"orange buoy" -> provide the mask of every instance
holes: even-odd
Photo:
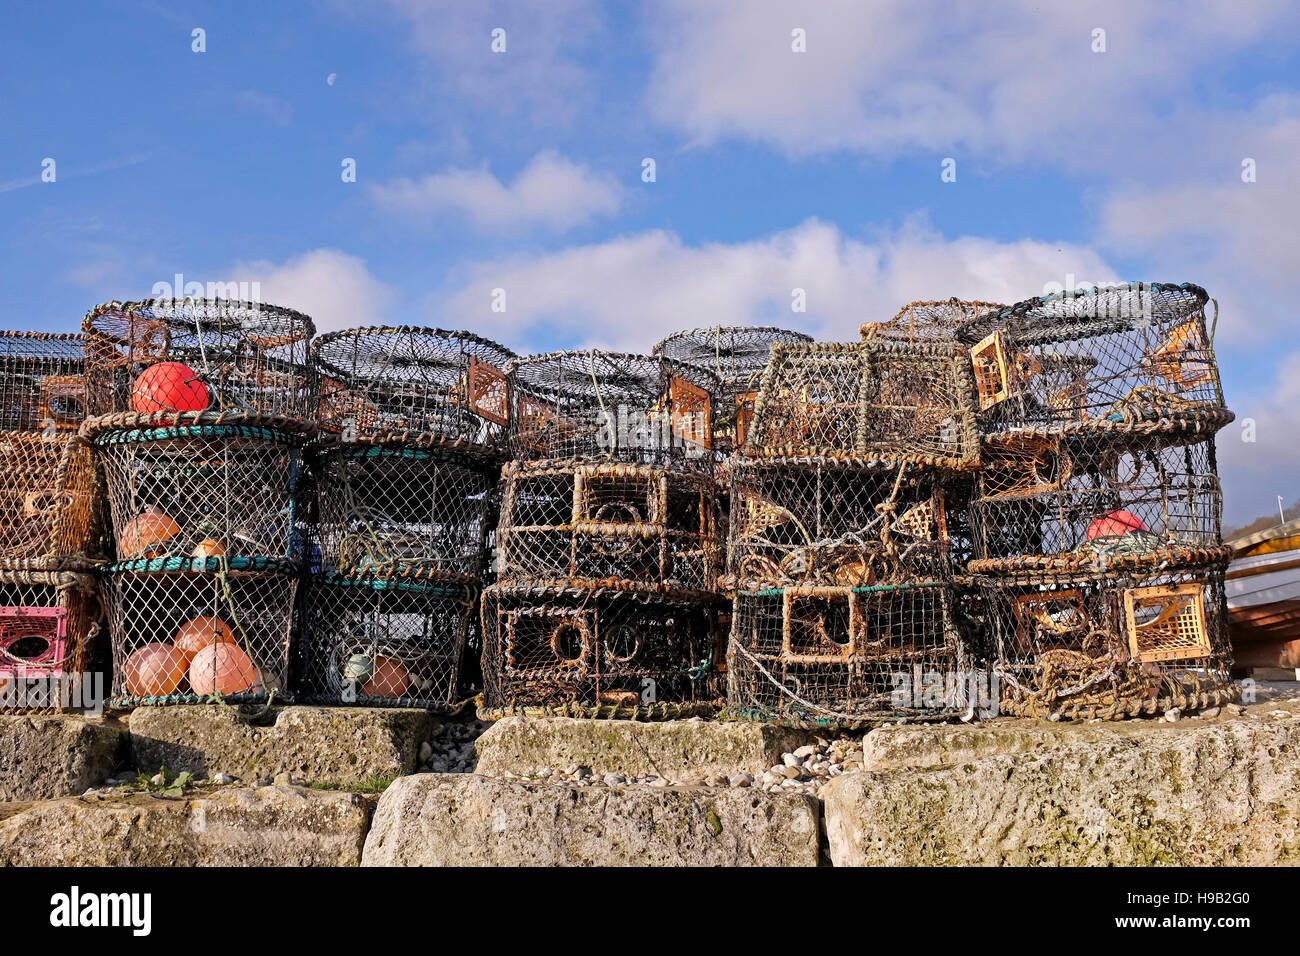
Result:
[[[128,694],[149,697],[162,697],[175,693],[185,675],[185,656],[171,644],[154,642],[144,645],[131,654],[123,666],[124,683]]]
[[[196,373],[187,365],[177,362],[160,362],[145,369],[136,379],[131,392],[132,406],[137,413],[143,414],[160,411],[171,412],[196,412],[206,410],[209,404],[209,395],[207,387],[197,379]]]
[[[204,616],[192,619],[183,624],[177,632],[173,640],[174,645],[184,656],[187,666],[199,651],[212,644],[222,642],[232,644],[236,643],[234,632],[225,622],[215,617]]]
[[[406,694],[411,684],[411,678],[406,668],[400,661],[380,656],[376,656],[370,678],[362,685],[362,694],[369,697],[384,697],[399,698]]]
[[[192,557],[202,559],[224,556],[227,552],[225,546],[218,541],[210,538],[204,540],[197,545],[192,553]]]
[[[219,693],[225,695],[236,694],[253,690],[258,681],[258,675],[252,663],[242,649],[233,643],[218,641],[198,650],[190,662],[188,675],[190,686],[194,693],[204,695]]]
[[[151,508],[126,522],[118,539],[118,552],[122,558],[141,557],[158,557],[164,549],[160,546],[179,534],[181,530],[176,522],[157,508]]]
[[[1090,540],[1099,537],[1120,536],[1140,531],[1144,533],[1148,530],[1144,523],[1129,511],[1120,509],[1111,512],[1092,521],[1086,532],[1086,538]]]

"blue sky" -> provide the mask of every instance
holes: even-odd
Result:
[[[673,328],[775,321],[830,339],[853,339],[862,320],[887,318],[909,299],[960,297],[1013,302],[1062,285],[1135,278],[1203,283],[1223,308],[1217,344],[1230,405],[1255,423],[1254,443],[1234,424],[1219,439],[1231,523],[1300,497],[1299,354],[1294,285],[1300,216],[1300,12],[1283,2],[908,3],[671,0],[647,5],[585,1],[209,3],[120,2],[15,6],[7,10],[0,47],[0,282],[12,306],[9,326],[71,331],[95,302],[146,297],[178,273],[197,283],[255,281],[263,299],[312,313],[321,329],[384,321],[475,329],[522,351],[592,344],[639,351]],[[807,313],[790,312],[793,288],[806,290]],[[357,182],[341,181],[343,159],[356,160]],[[957,181],[941,181],[943,159],[956,160]],[[506,52],[491,51],[493,29],[505,29]],[[490,310],[495,288],[507,292],[505,313]],[[646,157],[656,161],[656,181],[641,180]],[[55,181],[40,180],[45,158],[55,160]],[[1255,160],[1255,182],[1242,182],[1244,159]],[[205,30],[205,51],[192,50],[194,29]]]

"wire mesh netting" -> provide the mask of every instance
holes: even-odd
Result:
[[[117,556],[122,559],[158,557],[290,557],[293,553],[296,513],[301,497],[302,448],[308,426],[291,419],[207,412],[160,419],[154,415],[117,415],[88,420],[84,432],[93,444],[105,476]]]
[[[497,533],[498,560],[497,574],[500,581],[526,585],[537,579],[579,578],[597,581],[618,580],[700,590],[714,588],[721,551],[721,534],[716,487],[711,476],[670,466],[557,462],[518,462],[507,465],[503,477],[503,506]]]
[[[0,431],[0,563],[12,568],[20,566],[51,569],[92,561],[103,554],[103,503],[96,484],[94,464],[88,444],[75,433]]]
[[[497,454],[504,448],[509,411],[509,392],[503,366],[515,356],[509,349],[471,333],[403,326],[346,330],[322,335],[312,347],[320,383],[319,419],[322,430],[340,435],[344,441],[374,440],[458,446]]]
[[[319,512],[319,543],[323,570],[345,574],[361,573],[383,568],[418,567],[479,580],[487,560],[486,537],[496,509],[496,471],[484,462],[442,449],[357,443],[323,445],[315,455]]]
[[[917,466],[856,465],[836,460],[732,459],[728,463],[731,508],[727,550],[728,583],[736,586],[761,585],[769,588],[800,584],[855,586],[903,582],[916,577],[948,577],[948,517],[944,482],[962,478]]]
[[[1084,432],[1160,436],[1210,434],[1233,419],[1224,402],[1205,311],[1208,295],[1195,284],[1132,283],[1033,298],[1001,310],[985,313],[960,328],[957,336],[970,348],[982,431],[987,434]]]
[[[896,717],[939,718],[967,713],[974,706],[977,674],[955,622],[953,589],[939,582],[916,579],[905,583],[852,587],[809,586],[736,590],[727,662],[729,715],[801,726],[858,726]]]
[[[89,414],[224,411],[309,419],[315,412],[316,392],[309,359],[309,344],[314,331],[311,319],[301,313],[267,304],[222,300],[152,300],[130,303],[111,302],[92,309],[84,319]]]
[[[1005,309],[1003,304],[979,301],[966,301],[953,298],[943,301],[915,301],[904,306],[895,316],[884,322],[865,322],[859,329],[863,341],[889,341],[913,343],[956,341],[957,330],[980,315]]]
[[[102,611],[94,578],[87,573],[2,570],[0,574],[0,714],[50,713],[67,710],[95,709],[101,701],[94,683],[95,677],[89,671],[93,648],[102,626]]]
[[[1217,560],[1190,567],[1137,574],[1059,575],[1044,579],[977,577],[985,608],[985,623],[996,643],[995,673],[1000,683],[1003,713],[1044,718],[1104,719],[1161,714],[1170,708],[1191,709],[1221,705],[1235,700],[1239,691],[1230,678],[1231,665],[1223,582],[1226,554]]]
[[[910,344],[887,342],[821,343],[800,346],[774,345],[771,362],[763,377],[744,451],[746,456],[783,458],[814,457],[912,462],[942,467],[971,468],[979,463],[970,364],[963,347],[945,343]]]
[[[160,558],[117,563],[105,570],[103,581],[112,641],[114,706],[209,702],[216,700],[251,702],[284,697],[298,576],[292,563],[238,558],[200,561]]]
[[[85,366],[85,347],[82,335],[56,334],[25,331],[0,331],[0,431],[75,432],[85,416],[86,397]]]
[[[607,460],[657,465],[676,460],[707,471],[713,469],[714,417],[720,386],[714,373],[666,358],[597,351],[557,352],[514,360],[507,368],[511,386],[511,451],[516,459]]]
[[[308,587],[303,663],[300,679],[295,682],[296,699],[319,703],[448,709],[460,700],[459,682],[470,622],[477,612],[477,589],[443,581],[435,574],[404,570],[352,576],[325,574],[313,578]]]
[[[710,594],[657,591],[651,588],[582,586],[570,581],[521,588],[499,583],[486,589],[482,597],[484,701],[480,714],[489,720],[516,712],[582,717],[671,718],[710,714],[717,710],[716,685],[711,679],[715,642]]]

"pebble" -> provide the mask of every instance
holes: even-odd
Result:
[[[1204,709],[1200,712],[1200,716],[1208,719],[1218,717],[1221,712],[1221,708],[1216,706]]]
[[[802,772],[797,766],[787,765],[784,769],[784,776],[788,779],[793,780],[799,778]]]
[[[606,773],[602,779],[603,783],[608,786],[612,786],[621,785],[627,782],[625,777],[623,775],[614,773]]]
[[[212,783],[219,785],[227,785],[233,783],[235,779],[234,777],[223,772],[219,772],[212,777]]]
[[[1176,722],[1182,717],[1182,711],[1178,708],[1171,708],[1165,711],[1163,718],[1166,722]]]
[[[755,778],[751,775],[747,773],[733,775],[729,778],[729,782],[732,787],[744,788],[752,786]]]
[[[813,745],[806,745],[797,749],[793,752],[793,756],[802,760],[807,758],[817,753],[819,749]]]
[[[427,763],[431,761],[433,754],[433,748],[430,742],[426,740],[421,743],[419,754],[419,759],[421,763]]]
[[[1240,716],[1246,712],[1246,707],[1242,705],[1233,703],[1226,706],[1228,713],[1234,716]]]
[[[782,756],[783,764],[787,767],[797,767],[801,761],[795,754],[787,753]]]
[[[164,785],[165,781],[165,776],[161,772],[152,776],[150,779],[151,784],[158,786]]]

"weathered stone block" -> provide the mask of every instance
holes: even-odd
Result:
[[[31,801],[81,794],[106,779],[125,755],[125,729],[114,721],[70,715],[32,716],[6,716],[0,716],[0,801]]]

